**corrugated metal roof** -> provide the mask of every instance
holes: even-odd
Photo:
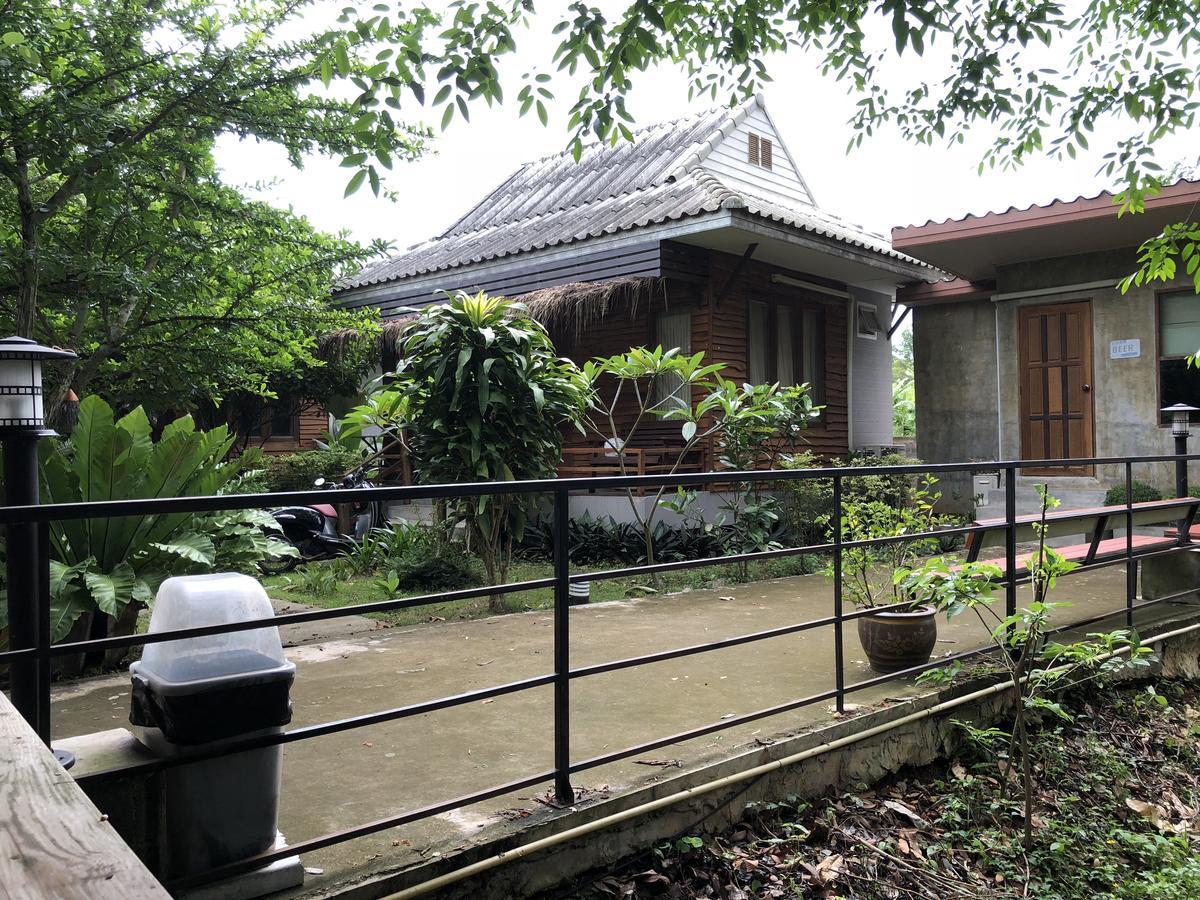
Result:
[[[737,209],[928,269],[927,264],[893,250],[887,238],[867,232],[814,207],[793,208],[731,188],[700,166],[711,147],[741,121],[759,98],[753,98],[734,108],[711,109],[686,118],[650,126],[635,132],[635,141],[586,146],[578,163],[566,152],[527,163],[442,234],[391,258],[364,269],[340,285],[341,290],[378,284],[715,211],[722,209]]]

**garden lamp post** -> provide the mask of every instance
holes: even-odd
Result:
[[[11,506],[36,505],[39,501],[38,440],[54,434],[44,423],[42,365],[44,360],[73,359],[77,356],[69,351],[43,346],[18,335],[0,339],[0,446],[3,452],[5,503]],[[38,524],[22,522],[7,524],[6,568],[10,649],[18,650],[36,647],[49,648],[49,613],[39,602],[44,586],[40,583],[44,561],[39,560]],[[15,660],[9,666],[12,704],[49,745],[49,657],[45,652]],[[65,755],[55,754],[66,764]]]
[[[1181,457],[1186,457],[1191,413],[1200,412],[1198,408],[1183,403],[1179,403],[1162,409],[1161,413],[1172,414],[1171,430],[1174,441],[1174,453],[1181,458],[1176,461],[1176,497],[1187,497],[1189,489],[1188,484],[1187,461]]]

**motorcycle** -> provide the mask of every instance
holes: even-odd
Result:
[[[274,509],[271,513],[281,530],[272,534],[272,538],[294,547],[297,553],[261,561],[258,566],[265,575],[277,575],[291,571],[302,562],[333,558],[346,552],[353,541],[358,541],[375,528],[385,526],[387,521],[386,504],[381,501],[364,500],[352,505],[352,533],[343,536],[338,529],[338,511],[333,504],[315,504]],[[341,482],[340,488],[374,487],[366,478],[365,470],[359,469],[346,475]],[[319,489],[329,483],[323,478],[317,478],[313,485]],[[340,486],[335,484],[329,484],[331,490]]]

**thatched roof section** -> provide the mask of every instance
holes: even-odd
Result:
[[[636,316],[640,303],[647,302],[664,289],[662,278],[625,277],[603,282],[575,282],[551,287],[509,298],[525,305],[531,317],[543,325],[556,343],[572,343],[581,337],[589,326],[596,324],[611,314],[618,312]],[[316,355],[328,363],[340,362],[354,342],[367,336],[357,329],[343,328],[323,336],[317,341]],[[390,342],[395,348],[418,314],[411,313],[381,321],[381,340],[373,340],[373,358],[379,362],[379,348]]]
[[[659,291],[663,291],[663,280],[658,278],[625,277],[603,282],[577,282],[559,285],[532,292],[513,298],[526,305],[532,318],[541,323],[556,341],[563,339],[578,340],[588,328],[615,312],[622,312],[635,317],[640,303],[647,302]]]

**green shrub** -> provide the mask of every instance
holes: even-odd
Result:
[[[254,510],[205,515],[178,513],[52,522],[50,529],[50,595],[52,640],[62,640],[82,615],[106,616],[105,627],[114,635],[132,634],[139,612],[150,604],[160,583],[169,576],[228,569],[249,570],[260,560],[277,554],[283,544],[271,541],[265,531],[278,527],[268,514]],[[208,495],[225,491],[239,474],[245,461],[225,459],[233,441],[225,425],[206,432],[197,430],[190,415],[168,424],[155,442],[149,420],[141,406],[119,419],[100,397],[93,395],[81,401],[78,422],[69,439],[42,442],[39,448],[42,501],[52,503]],[[0,603],[0,629],[4,628],[4,604]]]
[[[569,558],[575,564],[634,563],[644,562],[646,555],[644,536],[641,526],[632,522],[619,523],[610,517],[593,517],[586,514],[570,520],[568,531]],[[722,530],[715,527],[678,527],[659,521],[651,528],[656,562],[669,562],[720,556],[724,555]],[[553,555],[552,521],[539,519],[527,524],[517,549],[524,557],[536,559],[551,559]]]
[[[273,492],[297,491],[310,489],[319,477],[329,482],[339,482],[343,476],[362,463],[361,453],[342,449],[324,450],[313,450],[267,457],[263,458],[260,478],[249,478],[238,485],[241,492],[251,492],[247,487]]]
[[[1163,499],[1163,494],[1153,486],[1146,483],[1134,480],[1132,484],[1132,502],[1137,503],[1154,501]],[[1126,493],[1125,484],[1123,483],[1109,488],[1105,496],[1104,502],[1106,506],[1126,505]]]
[[[819,522],[832,514],[833,479],[805,479],[783,482],[781,493],[785,503],[783,521],[787,528],[788,541],[796,546],[826,542],[829,528]],[[920,479],[916,474],[850,476],[843,479],[843,497],[846,504],[880,502],[894,509],[910,505]],[[784,468],[794,469],[911,465],[920,465],[920,460],[897,453],[882,454],[855,453],[846,462],[836,458],[825,459],[810,451],[785,459]]]

